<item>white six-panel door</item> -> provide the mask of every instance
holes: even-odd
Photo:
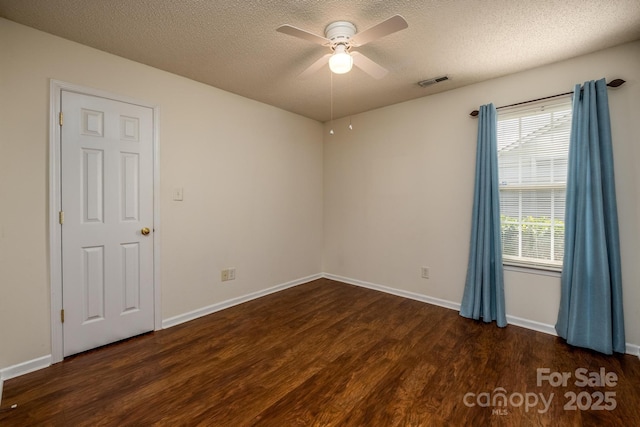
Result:
[[[62,296],[64,313],[63,334],[63,352],[66,356],[149,331],[154,329],[153,250],[153,109],[123,102],[63,90],[61,94],[61,109],[63,116],[61,132],[61,204],[64,217],[62,228]]]

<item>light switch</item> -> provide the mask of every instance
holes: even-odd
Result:
[[[172,197],[174,201],[183,201],[183,188],[181,187],[177,187],[173,189]]]

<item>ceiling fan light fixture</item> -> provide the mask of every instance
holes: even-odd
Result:
[[[340,44],[336,46],[334,53],[329,60],[329,67],[332,72],[336,74],[344,74],[348,72],[352,69],[353,63],[353,58],[348,52],[343,44]]]

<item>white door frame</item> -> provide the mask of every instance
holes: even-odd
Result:
[[[160,232],[159,191],[160,187],[159,174],[159,107],[145,102],[96,89],[76,85],[52,79],[50,83],[50,117],[49,140],[49,238],[51,310],[50,316],[51,328],[51,362],[56,363],[63,360],[63,329],[60,317],[62,306],[62,285],[61,228],[59,222],[59,213],[61,209],[60,165],[61,165],[59,116],[61,101],[61,90],[69,91],[147,107],[153,109],[153,196],[154,214],[153,223],[154,231],[153,258],[154,262],[153,275],[154,299],[154,324],[155,330],[162,329],[160,275]]]

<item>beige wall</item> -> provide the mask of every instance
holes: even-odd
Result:
[[[48,239],[48,147],[49,79],[56,79],[143,100],[160,106],[162,283],[162,315],[164,319],[322,271],[454,302],[461,301],[467,261],[477,122],[467,114],[482,103],[505,104],[570,90],[576,82],[602,77],[627,79],[623,88],[610,91],[622,248],[627,342],[640,345],[640,228],[640,174],[635,166],[640,159],[640,87],[637,76],[640,65],[640,42],[591,55],[354,116],[354,131],[347,132],[345,119],[334,122],[335,136],[328,137],[328,126],[238,96],[0,19],[0,308],[0,369],[50,354]],[[554,324],[559,300],[558,278],[508,271],[506,277],[507,314],[546,324]],[[237,267],[237,281],[219,283],[219,269]],[[172,202],[171,189],[184,186],[184,202]],[[421,280],[419,267],[430,266],[431,279]]]
[[[160,107],[160,134],[161,186],[160,190],[162,315],[164,319],[321,272],[322,249],[322,127],[320,123],[201,84],[0,19],[0,197],[2,208],[0,212],[0,369],[50,354],[50,300],[48,257],[48,146],[49,80],[54,79],[99,89],[149,102]],[[237,280],[221,284],[219,270],[228,267],[237,268]],[[172,187],[184,187],[184,202],[173,202],[171,198]]]
[[[328,135],[329,125],[325,124],[324,167],[324,271],[331,274],[459,303],[463,294],[469,245],[477,124],[468,114],[482,104],[492,102],[498,106],[573,90],[574,84],[603,77],[628,80],[623,87],[609,92],[612,121],[622,255],[624,307],[628,343],[640,345],[640,227],[640,87],[640,41],[589,55],[354,116],[353,131],[347,131],[348,120],[334,121],[335,136]],[[547,325],[555,325],[559,301],[559,278],[508,271],[505,275],[507,314]],[[430,266],[430,280],[420,278],[420,266]]]

